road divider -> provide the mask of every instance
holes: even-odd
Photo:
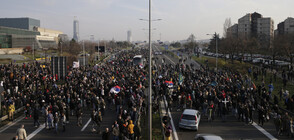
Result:
[[[81,131],[84,131],[91,121],[91,118],[90,118],[83,128],[82,127]]]
[[[264,129],[258,125],[254,122],[253,121],[252,125],[261,132],[265,135],[271,140],[279,140],[273,136]]]
[[[167,113],[171,120],[170,120],[173,132],[173,140],[180,140],[178,138],[177,131],[176,131],[173,119],[169,109],[168,106],[166,99],[165,95],[164,97],[163,95],[164,98],[165,108],[167,111]]]
[[[37,129],[29,135],[28,136],[26,140],[30,140],[31,139],[42,130],[45,128],[45,123],[41,125],[40,125],[38,129]]]
[[[0,132],[1,133],[8,129],[9,128],[17,123],[25,118],[23,114],[22,116],[15,120],[16,121],[10,122],[3,127],[1,127]]]

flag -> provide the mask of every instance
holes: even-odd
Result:
[[[179,85],[181,85],[183,81],[183,77],[181,73],[179,73]]]
[[[116,86],[114,87],[112,87],[110,91],[111,93],[115,93],[116,94],[120,92],[121,88],[122,87]]]
[[[173,87],[174,83],[171,81],[165,81],[165,82],[169,88]]]

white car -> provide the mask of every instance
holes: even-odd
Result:
[[[201,116],[200,112],[198,110],[190,109],[185,109],[181,116],[181,118],[179,122],[179,128],[181,128],[195,130],[197,131],[198,129],[199,124]]]
[[[194,140],[224,140],[219,136],[211,134],[198,134],[196,135]]]
[[[262,58],[256,58],[251,61],[254,63],[263,63],[265,60]]]

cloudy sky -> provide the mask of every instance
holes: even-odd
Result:
[[[116,40],[126,40],[127,36],[127,30],[131,30],[132,34],[133,40],[147,40],[148,36],[148,22],[138,20],[141,19],[148,19],[148,0],[7,0],[1,1],[0,10],[0,18],[21,17],[29,17],[41,20],[41,27],[63,31],[71,38],[73,33],[73,20],[75,15],[80,23],[80,37],[83,39],[89,39],[93,34],[96,40],[100,39],[109,40],[113,38]],[[223,35],[223,24],[226,18],[231,18],[232,24],[237,23],[238,19],[248,13],[258,12],[265,17],[272,17],[275,23],[276,29],[276,24],[284,20],[288,17],[294,17],[294,0],[152,0],[152,19],[163,19],[152,23],[153,28],[157,28],[153,32],[153,40],[174,41],[186,39],[190,34],[194,34],[197,39],[206,39],[211,37],[205,34],[216,32]]]

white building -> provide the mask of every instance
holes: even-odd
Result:
[[[128,30],[127,33],[127,40],[128,42],[132,42],[132,34],[131,30]]]
[[[44,47],[57,47],[59,42],[59,36],[64,33],[63,32],[55,30],[43,28],[38,27],[34,27],[34,31],[41,32],[39,33],[41,34],[36,36],[37,43],[41,48]]]

